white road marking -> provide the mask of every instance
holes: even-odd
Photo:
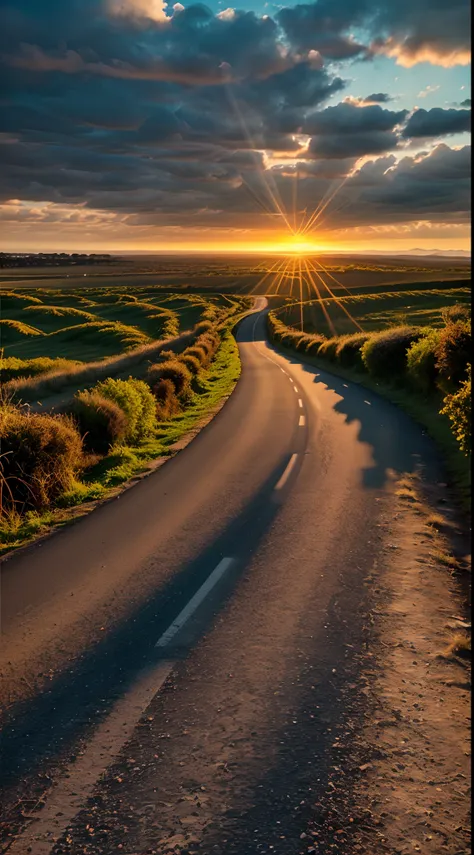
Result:
[[[304,426],[305,424],[305,416],[303,415],[301,415],[299,419],[299,426]]]
[[[212,589],[236,560],[231,557],[225,557],[219,563],[206,580],[156,643],[155,647],[160,648],[165,647],[181,629]]]
[[[366,400],[364,400],[364,404],[365,403],[369,405],[371,405],[371,402],[370,402]]]
[[[291,457],[282,475],[276,485],[274,490],[279,490],[283,488],[283,487],[287,481],[296,462],[298,454],[294,453]]]
[[[296,393],[298,393],[298,389],[296,385],[294,385],[294,389]]]
[[[303,403],[302,399],[298,399],[298,403],[300,408],[303,408]]]
[[[49,855],[59,840],[92,793],[99,778],[118,756],[124,745],[131,737],[137,722],[156,694],[164,684],[175,663],[171,661],[162,661],[157,665],[144,671],[128,692],[119,700],[88,741],[83,753],[65,770],[65,774],[58,779],[45,796],[45,803],[25,830],[18,835],[9,850],[9,855]]]

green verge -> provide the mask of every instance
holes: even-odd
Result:
[[[63,495],[60,507],[41,513],[32,511],[21,517],[4,518],[0,523],[0,555],[25,545],[56,528],[66,525],[89,512],[101,501],[117,494],[133,479],[150,469],[150,462],[173,455],[173,445],[205,421],[232,392],[240,375],[241,365],[237,344],[229,328],[222,335],[222,340],[214,360],[207,370],[202,372],[197,379],[197,389],[183,411],[169,420],[159,423],[155,436],[138,446],[122,446],[112,449],[110,453],[89,469],[67,494]]]
[[[273,342],[273,346],[283,353],[295,356],[298,360],[367,388],[400,407],[426,430],[435,443],[442,457],[446,471],[455,488],[461,508],[470,514],[471,502],[471,481],[470,458],[462,453],[452,432],[447,418],[439,414],[440,401],[425,399],[415,395],[406,389],[377,381],[366,374],[355,369],[342,367],[335,363],[307,355],[303,355],[295,349]]]

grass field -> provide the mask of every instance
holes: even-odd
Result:
[[[156,340],[173,337],[192,327],[202,319],[220,315],[240,308],[242,302],[218,295],[207,296],[174,294],[156,287],[138,288],[125,292],[120,289],[110,287],[97,289],[34,289],[22,291],[4,291],[1,296],[2,314],[0,323],[1,341],[4,356],[27,360],[41,357],[62,358],[87,362],[105,358],[149,344]]]
[[[446,282],[443,288],[431,287],[433,283],[426,283],[426,287],[417,286],[417,288],[378,291],[378,293],[356,293],[350,296],[333,288],[335,296],[303,301],[303,304],[296,302],[287,306],[279,316],[287,324],[305,332],[320,333],[326,336],[350,334],[358,331],[371,332],[383,329],[393,325],[405,325],[441,327],[442,323],[441,309],[454,305],[470,305],[471,296],[469,287],[458,287],[459,283],[455,282],[451,288]]]

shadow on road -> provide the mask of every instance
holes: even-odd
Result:
[[[207,544],[199,556],[160,588],[147,602],[139,604],[126,620],[72,665],[70,670],[51,679],[50,686],[32,699],[18,703],[5,712],[2,726],[0,790],[12,791],[35,775],[41,775],[43,789],[48,779],[46,765],[48,760],[68,753],[79,738],[86,737],[89,730],[108,713],[112,704],[127,691],[141,669],[157,659],[156,642],[224,556],[239,556],[236,568],[220,586],[213,601],[212,614],[208,608],[203,621],[214,619],[226,600],[279,510],[279,505],[271,500],[275,482],[281,475],[287,463],[286,459],[275,468],[254,498],[216,540]],[[188,647],[172,648],[173,659],[187,655]],[[170,647],[162,652],[162,658],[170,658]]]
[[[359,424],[358,439],[370,447],[374,462],[372,466],[363,470],[362,484],[369,489],[380,489],[387,483],[390,473],[400,475],[417,471],[421,468],[430,479],[439,478],[439,465],[435,448],[431,440],[415,422],[399,408],[376,393],[354,382],[349,382],[326,371],[291,357],[289,362],[303,366],[305,372],[314,376],[314,381],[338,395],[340,399],[333,407],[334,411],[343,415],[347,424],[354,422]]]

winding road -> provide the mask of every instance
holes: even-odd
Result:
[[[367,645],[367,578],[375,564],[386,562],[396,477],[435,463],[430,443],[403,413],[372,393],[275,351],[267,341],[263,300],[256,313],[243,320],[237,333],[243,375],[223,409],[184,450],[128,491],[62,531],[2,563],[2,650],[0,658],[3,682],[2,784],[5,796],[9,854],[194,852],[245,855],[323,851],[302,849],[303,819],[308,803],[326,783],[338,731],[344,727],[344,690],[357,676],[357,655]]]

